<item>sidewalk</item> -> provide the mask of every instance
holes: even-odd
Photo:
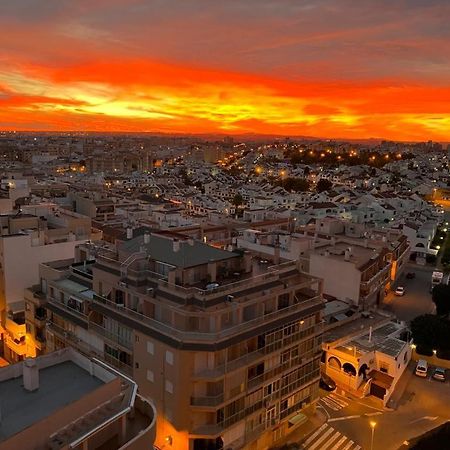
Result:
[[[406,390],[407,387],[414,372],[415,362],[411,361],[400,378],[395,387],[395,390],[388,402],[386,406],[388,410],[389,409],[394,410],[398,408],[401,399]]]
[[[300,444],[310,435],[318,428],[326,422],[326,416],[317,409],[313,415],[309,416],[308,420],[303,424],[299,426],[287,436],[279,441],[272,447],[268,450],[274,450],[283,448],[283,446],[287,446],[295,444],[298,449],[302,448]]]

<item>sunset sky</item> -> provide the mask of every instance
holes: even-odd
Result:
[[[48,0],[0,0],[0,130],[84,130],[127,131],[253,133],[351,138],[379,137],[402,140],[450,140],[450,0],[374,0],[370,1],[322,0]]]

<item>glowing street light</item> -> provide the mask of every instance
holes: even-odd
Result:
[[[370,449],[373,450],[374,437],[374,433],[375,429],[377,423],[375,421],[371,421],[370,423],[371,431],[371,445]]]

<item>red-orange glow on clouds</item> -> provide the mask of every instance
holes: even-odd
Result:
[[[62,0],[56,9],[45,9],[35,16],[11,5],[1,21],[3,43],[0,47],[0,129],[29,130],[76,130],[253,133],[359,138],[374,137],[410,140],[428,139],[448,140],[450,136],[450,77],[449,49],[443,45],[444,37],[427,29],[421,40],[410,34],[415,17],[396,7],[388,14],[366,1],[355,14],[361,23],[355,24],[345,16],[345,11],[333,10],[333,2],[249,0],[247,6],[233,0],[221,7],[200,0],[172,1],[101,1],[94,7],[80,0],[75,15],[73,3]],[[444,2],[431,2],[426,8],[417,0],[413,9],[423,8],[421,18],[431,26],[436,26],[447,8]],[[320,19],[334,14],[346,21],[346,29],[340,29],[330,20],[328,32]],[[38,0],[26,0],[30,9],[39,8]],[[364,23],[365,17],[370,11],[371,23]],[[178,14],[169,13],[169,2]],[[145,19],[156,19],[145,28]],[[317,28],[307,28],[312,20]]]

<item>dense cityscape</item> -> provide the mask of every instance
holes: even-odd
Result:
[[[214,2],[210,0],[0,0],[0,284],[0,450],[445,450],[450,439],[450,171],[449,2],[441,1],[257,0]]]

